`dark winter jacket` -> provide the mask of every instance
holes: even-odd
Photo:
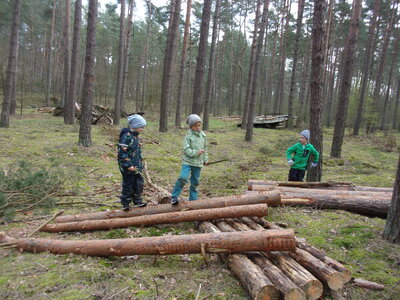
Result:
[[[121,172],[129,172],[127,169],[133,166],[140,172],[143,170],[143,163],[142,158],[141,147],[139,141],[139,136],[138,138],[139,133],[135,131],[131,131],[130,128],[122,128],[119,139],[118,150],[118,162]]]

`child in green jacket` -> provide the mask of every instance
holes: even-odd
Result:
[[[180,175],[176,182],[172,193],[171,204],[175,205],[179,203],[178,198],[182,191],[185,184],[188,183],[189,175],[190,173],[190,180],[189,201],[196,200],[198,199],[197,187],[199,184],[201,169],[203,165],[207,165],[208,158],[207,145],[207,141],[205,133],[201,129],[202,120],[197,114],[192,114],[187,117],[186,123],[189,125],[189,129],[183,141],[183,148],[182,167]]]
[[[288,180],[291,181],[303,181],[308,164],[309,159],[312,154],[313,160],[310,167],[316,167],[318,163],[319,159],[319,152],[309,143],[310,135],[310,130],[304,130],[300,133],[299,142],[290,147],[286,151],[286,156],[288,163],[291,167],[289,171]]]

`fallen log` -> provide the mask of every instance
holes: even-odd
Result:
[[[58,223],[75,222],[87,220],[96,220],[116,218],[125,218],[139,216],[181,211],[223,207],[234,206],[257,204],[263,203],[275,206],[279,205],[281,200],[280,196],[278,192],[268,192],[270,193],[249,195],[231,196],[212,198],[204,200],[188,201],[184,201],[174,206],[170,204],[150,205],[145,207],[132,209],[126,212],[122,210],[104,211],[100,212],[71,215],[65,215],[57,217],[54,221]]]
[[[306,182],[284,181],[280,181],[258,180],[254,180],[250,179],[248,182],[248,190],[253,190],[253,185],[279,186],[294,187],[303,188],[335,190],[361,191],[383,192],[387,192],[392,193],[394,189],[387,187],[379,187],[361,186],[355,185],[350,182],[337,182],[333,181],[321,182]]]
[[[342,289],[345,283],[345,280],[339,271],[337,271],[327,265],[304,250],[297,248],[295,252],[289,252],[288,254],[299,263],[303,266],[321,281],[326,282],[329,288],[336,291]]]
[[[293,230],[267,230],[261,231],[195,234],[170,236],[147,237],[120,239],[90,240],[62,240],[38,238],[12,238],[0,232],[0,244],[5,243],[13,245],[21,251],[35,252],[50,252],[56,254],[65,254],[69,253],[96,256],[111,256],[144,255],[185,254],[206,252],[221,253],[232,253],[248,251],[279,250],[293,251],[295,247],[294,233]]]
[[[160,214],[127,218],[118,218],[103,220],[91,220],[76,222],[62,223],[48,224],[40,229],[41,231],[50,232],[85,231],[100,230],[106,230],[118,228],[123,228],[131,226],[143,226],[161,224],[167,224],[192,221],[202,221],[233,217],[254,216],[266,216],[268,213],[268,206],[265,204],[254,204],[256,205],[240,206],[236,206],[208,209],[202,209],[190,211],[183,211]]]
[[[265,274],[274,284],[281,292],[284,296],[284,300],[306,299],[305,293],[278,268],[269,261],[266,257],[259,253],[254,252],[252,253],[246,253],[247,257],[256,264],[263,270]],[[240,222],[233,221],[232,219],[225,220],[229,225],[222,221],[219,225],[226,231],[247,231],[252,229]]]
[[[307,299],[315,300],[321,297],[323,293],[323,287],[322,283],[307,270],[297,262],[289,256],[279,252],[275,251],[273,252],[263,252],[263,256],[264,255],[275,265],[281,270],[297,285],[303,290],[307,297]]]
[[[376,290],[381,290],[385,289],[385,286],[377,283],[360,278],[354,278],[352,282],[357,286],[360,287],[367,289]]]
[[[351,272],[342,264],[334,259],[327,256],[322,250],[318,249],[307,243],[305,239],[299,238],[296,237],[296,247],[306,251],[326,264],[337,271],[339,271],[346,283],[350,281],[352,277]],[[255,230],[264,230],[265,228],[270,229],[282,229],[281,227],[272,222],[270,222],[262,218],[257,218],[259,223],[259,224],[254,221],[250,218],[245,217],[241,219],[252,229]]]
[[[391,199],[391,194],[382,192],[383,193],[356,191],[330,191],[314,189],[307,189],[283,187],[275,187],[274,190],[279,191],[282,199],[281,201],[282,205],[299,206],[306,206],[321,209],[333,209],[344,210],[368,216],[386,218]],[[250,195],[256,193],[255,191],[248,191],[245,193]]]
[[[252,299],[279,299],[279,292],[269,279],[265,276],[260,268],[249,260],[244,254],[236,254],[226,255],[222,254],[219,255],[221,259],[235,275],[239,280]],[[214,225],[209,222],[202,222],[199,227],[204,232],[220,233],[220,230]]]

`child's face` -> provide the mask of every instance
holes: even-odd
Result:
[[[199,132],[201,131],[201,127],[202,123],[200,122],[195,123],[191,128],[193,131]]]
[[[307,140],[304,136],[300,135],[299,138],[299,142],[303,145],[307,144]]]
[[[136,132],[140,133],[144,131],[144,127],[139,127],[141,128],[136,128],[132,129],[132,131],[136,131]]]

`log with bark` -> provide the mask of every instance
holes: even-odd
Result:
[[[357,286],[360,287],[367,289],[376,290],[381,290],[385,289],[385,286],[381,284],[379,284],[375,282],[370,281],[360,278],[354,278],[352,282]]]
[[[219,197],[202,200],[190,201],[184,201],[174,206],[170,204],[150,205],[140,208],[134,208],[128,211],[118,210],[72,215],[66,215],[60,216],[55,219],[55,222],[59,223],[72,222],[76,222],[86,220],[96,220],[116,218],[124,218],[173,212],[193,210],[234,206],[257,204],[265,203],[266,204],[276,206],[280,204],[281,199],[278,192],[269,192],[262,194],[231,196]]]
[[[392,193],[394,189],[387,187],[379,187],[361,186],[355,185],[350,182],[338,182],[334,181],[320,182],[306,182],[284,181],[255,180],[251,179],[248,182],[248,190],[253,190],[253,185],[258,186],[258,185],[275,186],[279,186],[294,187],[303,188],[335,190],[363,191],[380,192],[387,192]]]
[[[116,218],[104,220],[91,220],[75,222],[48,224],[40,229],[41,231],[50,232],[85,231],[104,230],[119,228],[123,228],[131,226],[142,226],[162,224],[169,224],[183,222],[212,220],[216,219],[249,216],[266,216],[268,213],[268,208],[267,204],[246,205],[207,209],[201,209],[190,211],[182,211],[151,215],[126,218]]]
[[[322,190],[316,189],[307,189],[284,187],[277,186],[272,189],[281,193],[281,201],[282,205],[314,207],[320,209],[333,209],[344,210],[368,216],[386,218],[391,199],[391,194],[386,192],[351,191]],[[247,191],[246,194],[250,195],[259,192],[253,191]]]
[[[305,299],[306,296],[302,289],[299,287],[291,280],[278,268],[269,261],[265,256],[260,253],[252,252],[254,253],[246,253],[246,256],[263,270],[265,275],[273,282],[276,287],[280,290],[284,297],[284,299]],[[247,231],[252,229],[240,222],[234,221],[231,219],[223,221],[216,221],[217,225],[220,230],[226,232],[243,231]]]
[[[298,249],[301,249],[306,251],[330,267],[339,272],[342,276],[345,282],[346,283],[350,281],[352,277],[351,272],[344,265],[337,261],[327,256],[322,250],[318,249],[307,243],[305,239],[300,238],[296,237],[296,245]],[[256,230],[264,230],[265,228],[270,229],[282,229],[281,227],[272,222],[266,220],[262,218],[257,218],[257,223],[252,219],[256,219],[255,216],[251,219],[246,217],[242,218],[242,219],[251,229]]]
[[[99,240],[62,240],[39,238],[12,238],[0,232],[0,247],[2,243],[11,244],[21,251],[35,252],[50,252],[56,254],[63,254],[70,253],[94,256],[116,256],[137,255],[184,254],[208,252],[219,253],[232,253],[248,251],[278,250],[287,251],[293,251],[295,247],[294,233],[293,230],[265,230],[262,231],[195,234],[168,236]]]
[[[219,255],[221,259],[235,275],[239,280],[252,299],[279,299],[279,292],[269,279],[265,276],[260,268],[252,262],[243,254],[237,254],[225,255],[221,253]],[[201,222],[199,229],[205,232],[221,233],[217,227],[209,222]]]

